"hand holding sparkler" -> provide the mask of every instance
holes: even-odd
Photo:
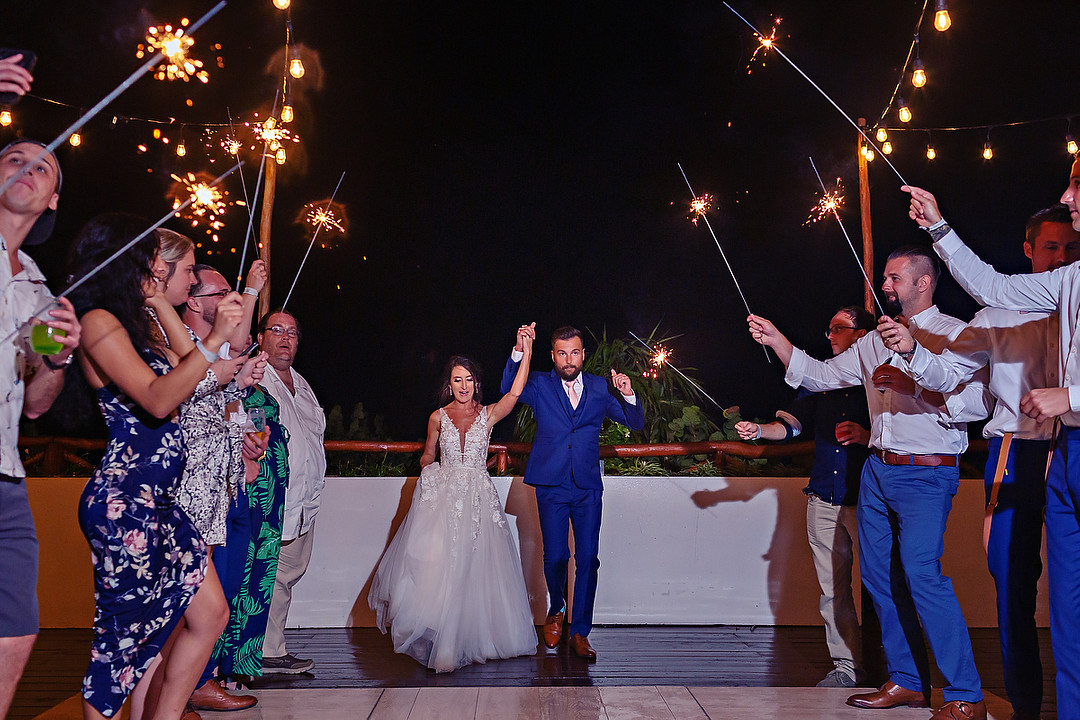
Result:
[[[910,193],[911,201],[909,216],[922,228],[927,228],[939,222],[943,219],[935,196],[929,192],[917,187],[904,184],[900,190]]]
[[[258,293],[262,291],[268,279],[268,270],[266,262],[262,259],[258,259],[253,262],[249,270],[245,284],[245,289],[250,288],[254,290]]]
[[[882,316],[879,320],[878,331],[885,347],[901,355],[905,355],[913,351],[915,342],[906,324],[887,316]]]
[[[751,314],[747,319],[750,333],[754,340],[764,346],[772,348],[786,368],[790,362],[793,350],[793,346],[783,334],[768,320],[762,317]]]

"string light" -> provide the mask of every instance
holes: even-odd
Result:
[[[873,162],[876,156],[875,152],[872,147],[867,146],[864,156],[867,162]]]
[[[898,118],[903,123],[909,123],[913,117],[910,109],[903,98],[904,97],[899,97],[897,102],[898,106]]]
[[[305,73],[305,69],[302,61],[298,55],[296,55],[290,59],[289,66],[289,74],[295,79],[301,79]]]
[[[888,137],[887,127],[882,123],[878,128],[876,134],[876,140],[880,143],[887,141]]]
[[[294,119],[294,110],[291,104],[286,104],[282,106],[281,113],[281,119],[282,123],[291,123]]]
[[[936,8],[934,20],[934,26],[937,31],[944,32],[950,28],[952,23],[950,15],[948,11],[947,0],[936,0],[935,6]]]
[[[177,156],[182,157],[186,156],[186,147],[182,139],[178,144],[176,148],[176,152]]]
[[[993,150],[991,144],[988,139],[985,144],[983,149],[982,156],[985,160],[991,160],[993,157]]]
[[[928,144],[926,152],[926,156],[928,160],[934,160],[937,155],[935,148],[930,144]]]
[[[78,131],[74,131],[69,138],[69,142],[72,147],[77,147],[82,144],[82,139],[81,135]]]
[[[914,87],[919,88],[924,87],[927,81],[927,77],[924,65],[920,57],[916,57],[913,67],[915,68],[912,77],[912,83]]]
[[[1072,155],[1076,155],[1080,149],[1076,141],[1073,136],[1069,135],[1067,138],[1067,149],[1068,153]],[[0,118],[0,122],[2,122],[2,118]]]
[[[273,0],[273,4],[276,9],[281,10],[285,10],[289,8],[292,0]]]
[[[892,153],[893,147],[890,141],[885,141],[882,145],[881,149],[882,153],[888,155]]]
[[[281,147],[276,150],[275,156],[275,160],[278,165],[284,165],[286,161],[286,153],[285,148]]]
[[[6,127],[11,125],[13,120],[13,116],[10,110],[5,109],[0,112],[0,126]]]

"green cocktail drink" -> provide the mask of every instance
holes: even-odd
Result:
[[[53,328],[45,324],[38,324],[31,327],[30,338],[30,346],[33,351],[41,355],[54,355],[58,353],[63,349],[63,345],[54,339],[56,337],[62,337],[66,336],[66,331],[61,329]]]

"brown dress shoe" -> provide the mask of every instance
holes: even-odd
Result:
[[[549,648],[556,648],[561,640],[563,627],[564,610],[547,616],[543,628],[544,644]]]
[[[227,711],[241,710],[254,706],[257,702],[257,697],[250,695],[230,695],[214,680],[210,680],[194,691],[190,698],[190,703],[196,710]]]
[[[854,707],[868,709],[884,709],[902,706],[920,708],[929,706],[929,696],[919,691],[909,690],[898,685],[888,680],[880,689],[874,692],[851,695],[845,703]]]
[[[932,715],[931,720],[987,720],[987,712],[984,700],[972,703],[967,701],[951,701],[946,703],[941,707]]]
[[[184,711],[181,716],[181,720],[201,720],[201,717],[197,711],[193,707],[190,703],[187,703]]]
[[[597,654],[586,637],[579,634],[574,634],[570,639],[570,647],[577,656],[589,660],[596,660]]]

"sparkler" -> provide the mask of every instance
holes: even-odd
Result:
[[[241,290],[249,238],[253,238],[254,207],[258,202],[263,183],[262,182],[267,154],[267,147],[264,143],[264,149],[260,156],[260,164],[254,194],[255,199],[253,203],[248,203],[249,213],[249,220],[244,239],[237,279],[237,292]],[[278,101],[280,98],[280,89],[275,94],[271,117],[277,110]],[[231,111],[230,113],[230,129],[231,127]],[[244,124],[249,127],[249,122]],[[245,199],[246,197],[246,185],[245,187]]]
[[[173,189],[174,200],[173,205],[175,217],[184,217],[192,222],[192,226],[196,227],[205,222],[208,228],[206,232],[217,242],[219,238],[216,232],[224,227],[223,216],[230,205],[238,204],[245,205],[244,201],[233,202],[227,199],[229,193],[207,183],[189,171],[185,176],[170,175],[176,182]],[[189,200],[185,207],[186,211],[180,209],[185,199]]]
[[[769,43],[769,49],[773,50],[781,57],[832,105],[859,133],[871,147],[876,147],[871,139],[855,121],[815,82],[800,68],[774,43]],[[757,37],[761,38],[765,37],[744,17],[739,13],[726,0],[722,3],[737,17],[753,31]],[[882,157],[904,186],[908,184],[901,174],[884,153],[880,153]]]
[[[881,302],[879,300],[873,285],[864,268],[862,262],[846,229],[838,213],[838,203],[833,203],[833,205],[829,210],[822,212],[831,212],[839,225],[856,261],[856,263],[870,291],[881,317],[886,315]],[[810,163],[822,188],[823,196],[822,200],[817,207],[821,208],[825,199],[829,194],[812,158],[813,157],[809,157]]]
[[[657,368],[664,364],[675,372],[711,402],[719,409],[723,411],[724,409],[720,404],[707,393],[692,379],[686,375],[673,364],[670,361],[670,351],[658,344],[656,347],[651,346],[644,340],[638,336],[632,331],[628,333],[636,340],[653,353],[650,362]]]
[[[748,315],[753,314],[749,307],[748,303],[726,255],[717,238],[716,234],[711,225],[704,210],[696,216],[704,221],[718,249],[731,276]],[[702,197],[709,197],[707,196],[699,196],[694,192],[693,188],[680,163],[676,163],[690,191],[692,198],[692,203],[697,201]],[[765,353],[768,362],[772,363],[767,349],[763,344],[762,348]]]
[[[845,201],[843,184],[841,178],[837,176],[835,188],[831,191],[824,190],[823,184],[823,193],[816,206],[811,210],[811,214],[803,224],[806,225],[817,222],[831,213],[835,214],[841,206],[842,208]]]
[[[712,209],[712,196],[707,194],[692,198],[690,205],[690,209],[691,213],[689,218],[694,225],[697,225],[699,219]]]
[[[747,75],[751,74],[754,61],[760,55],[762,59],[761,63],[764,68],[766,53],[773,48],[776,38],[776,34],[779,26],[782,21],[781,16],[774,19],[770,35],[766,37],[760,34],[755,31],[755,35],[759,41],[759,45],[754,51],[747,65]]]
[[[162,61],[155,71],[155,80],[182,80],[187,82],[194,77],[205,84],[209,78],[207,71],[203,69],[202,61],[188,57],[187,52],[194,43],[194,39],[183,30],[190,22],[185,18],[181,20],[181,26],[175,29],[169,24],[150,27],[147,32],[145,45],[141,43],[137,46],[136,57],[140,59],[157,52]]]
[[[157,56],[151,56],[125,80],[73,123],[44,148],[33,158],[25,164],[20,172],[14,174],[0,186],[0,197],[23,175],[33,167],[48,154],[52,152],[74,132],[85,125],[88,120],[95,116],[105,107],[126,90],[157,62]],[[188,37],[192,35],[207,21],[221,10],[226,4],[226,0],[221,0],[198,20],[190,26],[187,32]]]
[[[295,276],[282,308],[284,310],[288,302],[295,287],[300,274],[323,225],[321,223],[315,226],[315,231]],[[324,213],[329,211],[339,188],[345,176],[344,170],[328,202],[324,209]]]
[[[339,236],[343,236],[346,232],[347,223],[344,208],[340,203],[330,202],[323,207],[320,200],[305,205],[301,212],[301,221],[312,228],[317,233],[322,231],[324,238],[330,235],[331,239],[320,242],[320,248],[332,247],[332,238],[335,233]]]

